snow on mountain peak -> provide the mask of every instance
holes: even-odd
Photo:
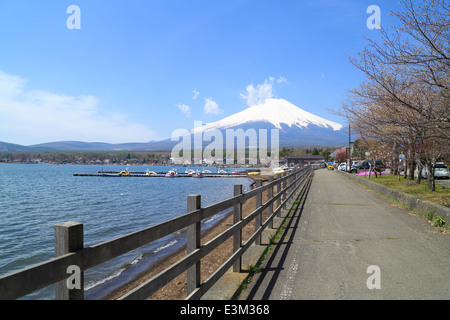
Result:
[[[302,127],[306,127],[310,124],[325,128],[331,128],[336,131],[342,129],[342,125],[338,123],[330,121],[310,113],[299,108],[284,99],[267,99],[264,103],[250,107],[242,111],[216,122],[207,124],[201,127],[195,128],[192,132],[203,132],[214,129],[224,129],[254,122],[266,122],[270,123],[279,129],[282,129],[282,125]]]

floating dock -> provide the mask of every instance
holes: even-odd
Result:
[[[85,177],[137,177],[152,178],[165,177],[166,172],[157,172],[156,175],[147,175],[146,172],[129,172],[129,174],[125,174],[119,175],[119,172],[110,172],[112,171],[106,172],[99,172],[95,174],[80,174],[76,173],[72,176]],[[243,174],[236,174],[228,173],[230,174],[214,173],[203,173],[203,178],[236,178],[249,177],[247,173]],[[197,178],[192,175],[185,173],[179,173],[175,178]]]

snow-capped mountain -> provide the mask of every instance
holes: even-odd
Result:
[[[290,128],[296,127],[301,128],[306,128],[311,125],[326,129],[330,129],[333,131],[340,131],[343,127],[341,124],[324,119],[301,109],[289,102],[283,99],[268,99],[262,104],[256,105],[216,122],[207,124],[201,127],[193,129],[193,133],[198,132],[205,132],[214,129],[219,129],[219,130],[243,126],[247,126],[252,123],[262,122],[273,126],[278,129],[283,130],[286,126]],[[257,129],[260,127],[254,127]]]
[[[225,118],[219,121],[203,125],[192,130],[191,133],[204,133],[214,129],[222,131],[225,133],[226,129],[237,129],[239,128],[244,130],[253,129],[257,130],[262,129],[279,129],[279,146],[286,146],[330,145],[343,145],[348,143],[348,135],[343,129],[343,125],[320,117],[299,108],[284,99],[267,99],[264,103],[250,107],[242,111]]]

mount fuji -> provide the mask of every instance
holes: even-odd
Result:
[[[212,130],[219,130],[225,133],[226,129],[240,129],[244,130],[253,129],[257,130],[262,129],[267,129],[270,136],[270,129],[279,129],[279,146],[302,146],[323,145],[338,146],[348,144],[348,135],[345,131],[343,125],[325,119],[303,110],[283,99],[266,99],[264,103],[253,106],[219,121],[203,125],[192,130],[191,134],[200,133],[205,133]]]
[[[291,103],[283,99],[266,99],[264,103],[254,106],[216,122],[208,124],[196,130],[207,131],[211,129],[224,129],[242,126],[251,123],[263,122],[271,125],[278,129],[282,130],[286,126],[290,127],[305,128],[312,125],[335,131],[341,130],[343,126],[335,122],[330,121],[305,111],[297,107]]]

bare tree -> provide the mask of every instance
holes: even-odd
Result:
[[[349,91],[349,96],[341,109],[341,114],[345,115],[356,132],[367,140],[374,140],[387,145],[396,145],[394,152],[398,152],[399,146],[403,146],[403,151],[408,160],[409,165],[410,179],[413,179],[416,155],[419,154],[430,169],[439,157],[447,156],[450,148],[450,96],[449,92],[450,70],[450,37],[449,8],[445,0],[400,0],[404,7],[404,11],[390,14],[400,19],[400,26],[381,30],[382,41],[378,42],[370,39],[367,47],[349,61],[365,74],[365,80],[359,87]],[[434,189],[434,185],[430,183],[430,188]]]

